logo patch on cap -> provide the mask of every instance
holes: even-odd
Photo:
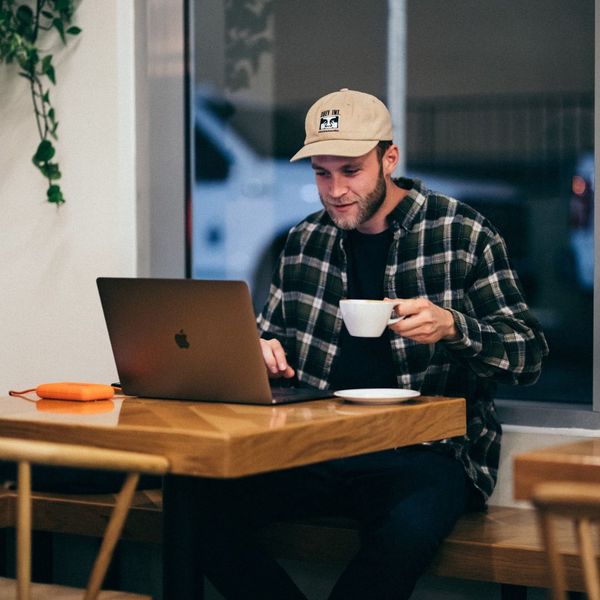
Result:
[[[320,117],[319,132],[339,131],[339,121],[340,119],[339,110],[335,109],[330,110],[326,110],[321,113]]]

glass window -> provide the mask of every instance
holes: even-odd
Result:
[[[193,5],[194,19],[194,98],[195,176],[192,198],[192,277],[242,279],[250,284],[257,312],[264,303],[274,263],[289,227],[321,207],[309,161],[289,162],[289,158],[301,146],[304,136],[304,116],[307,108],[317,96],[344,87],[365,90],[386,99],[386,36],[364,36],[364,30],[385,32],[388,12],[386,2],[366,3],[356,0],[284,2],[269,0],[250,2],[222,2],[218,0],[196,0]]]
[[[547,332],[552,352],[539,384],[528,388],[502,387],[500,397],[591,402],[592,393],[594,1],[537,0],[493,2],[430,0],[328,0],[225,2],[218,0],[193,0],[193,117],[195,157],[191,220],[191,273],[192,277],[243,279],[250,284],[257,312],[263,305],[275,259],[290,226],[321,207],[308,161],[289,163],[289,158],[303,142],[305,109],[320,95],[344,87],[369,91],[389,104],[390,73],[406,70],[406,94],[399,141],[405,145],[405,174],[421,178],[430,187],[474,205],[498,227],[505,238],[529,302]],[[404,19],[406,52],[400,57],[402,65],[394,65],[387,32],[403,33],[403,28],[389,28],[391,17]]]
[[[502,387],[499,397],[568,402],[592,402],[593,273],[594,97],[594,0],[566,3],[561,0],[538,0],[490,2],[427,0],[407,0],[407,170],[424,173],[425,182],[440,175],[440,189],[472,204],[501,230],[530,305],[544,326],[552,352],[539,382],[533,387]],[[447,185],[450,179],[456,182],[455,189]]]

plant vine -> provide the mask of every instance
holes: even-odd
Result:
[[[13,0],[0,0],[0,62],[15,63],[20,67],[19,75],[25,78],[29,83],[35,118],[40,141],[32,158],[33,163],[48,182],[47,201],[59,206],[66,201],[57,182],[61,177],[59,165],[55,159],[56,151],[53,141],[57,140],[58,121],[50,97],[50,84],[56,85],[56,77],[52,54],[41,47],[40,40],[45,32],[56,31],[65,46],[70,38],[77,35],[82,31],[79,27],[71,25],[75,11],[75,0],[31,0],[27,3],[17,3]]]

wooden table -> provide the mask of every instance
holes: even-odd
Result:
[[[193,542],[186,528],[185,476],[228,478],[254,474],[450,437],[464,435],[466,428],[466,410],[464,398],[421,397],[396,405],[375,406],[353,405],[332,399],[272,407],[129,398],[124,400],[120,411],[103,415],[61,413],[61,405],[44,405],[48,414],[43,414],[42,405],[33,405],[20,398],[0,398],[0,436],[84,444],[159,454],[168,457],[171,466],[170,475],[165,478],[163,502],[164,526],[164,598],[182,600],[202,598],[201,577],[195,568],[190,568],[193,552]]]
[[[41,411],[30,414],[5,414],[0,403],[0,435],[141,451],[166,456],[170,461],[172,474],[212,477],[235,477],[313,463],[325,460],[461,435],[465,432],[465,402],[461,398],[421,397],[398,405],[375,406],[353,405],[335,400],[322,400],[274,407],[126,398],[113,424],[81,414],[79,420],[69,419],[69,412],[63,413],[65,418],[61,421],[58,410],[47,412],[47,419]],[[0,400],[12,408],[18,403],[24,403],[23,408],[30,408],[32,404],[21,398],[7,397]],[[79,403],[63,403],[66,412],[70,407],[86,409]]]
[[[569,482],[600,482],[600,439],[591,438],[581,441],[557,445],[519,454],[514,459],[513,483],[514,487],[514,498],[520,500],[529,500],[536,485],[542,482],[550,481]]]

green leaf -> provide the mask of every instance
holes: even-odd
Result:
[[[44,103],[48,104],[50,103],[49,94],[49,90],[48,90],[43,94],[42,99]]]
[[[34,23],[34,18],[32,9],[26,5],[20,5],[16,12],[16,20],[15,24],[17,33],[19,34],[31,42],[35,40],[36,30]]]
[[[41,68],[41,72],[46,75],[47,75],[50,80],[54,85],[56,83],[55,78],[55,71],[52,63],[53,55],[48,55],[43,58]]]
[[[61,178],[61,174],[57,163],[53,163],[47,162],[49,163],[43,163],[37,166],[40,171],[46,179],[51,180],[56,180]]]
[[[55,18],[53,21],[53,25],[54,27],[58,32],[64,44],[66,42],[64,27],[63,22],[60,18]]]
[[[66,33],[72,35],[77,35],[82,32],[81,28],[80,28],[76,26],[72,26],[67,29]]]
[[[36,48],[31,47],[31,48],[24,49],[24,53],[22,57],[19,58],[19,62],[24,69],[29,71],[32,75],[35,71],[36,66],[39,61],[39,56]]]
[[[52,12],[43,10],[42,9],[41,14],[47,18],[52,20],[54,18],[54,14]]]
[[[70,5],[71,5],[72,0],[54,0],[54,6],[56,10],[61,11],[69,11],[71,7]]]
[[[53,203],[59,205],[65,202],[65,200],[61,190],[59,186],[55,184],[48,186],[47,192],[47,196],[48,202]]]
[[[56,180],[61,178],[62,176],[57,163],[47,163],[44,167],[44,173],[47,178],[51,180]]]
[[[49,140],[42,140],[40,143],[32,160],[38,166],[43,163],[50,161],[55,154],[55,150],[52,144]]]
[[[33,23],[34,17],[32,9],[28,6],[23,4],[18,7],[16,13],[16,17],[18,21],[22,24],[27,25],[32,25]]]

